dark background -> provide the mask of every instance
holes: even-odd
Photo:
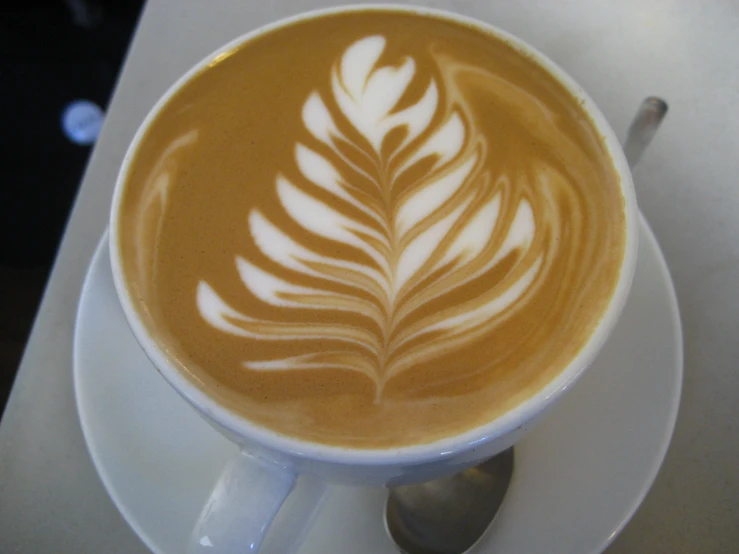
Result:
[[[65,136],[61,124],[62,111],[73,100],[84,99],[92,101],[105,111],[144,0],[26,0],[0,9],[0,108],[2,115],[0,157],[0,414],[4,407],[70,210],[92,147],[75,144]]]

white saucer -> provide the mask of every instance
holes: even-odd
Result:
[[[666,452],[676,419],[682,380],[682,338],[676,298],[668,270],[652,232],[642,218],[640,252],[633,289],[622,318],[608,344],[589,371],[550,414],[517,448],[514,479],[496,521],[474,552],[491,554],[586,553],[603,551],[632,516],[651,485]],[[78,409],[85,438],[99,475],[124,518],[153,552],[182,553],[192,525],[222,467],[235,448],[201,420],[153,369],[129,330],[116,298],[110,271],[106,235],[95,253],[81,296],[74,346],[74,375]],[[382,518],[385,496],[384,489],[337,487],[333,489],[301,549],[301,554],[365,553],[377,554],[397,552],[384,533]]]

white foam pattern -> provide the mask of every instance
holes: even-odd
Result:
[[[526,198],[511,200],[510,182],[504,175],[493,179],[484,163],[489,147],[483,132],[476,128],[464,100],[449,83],[418,75],[417,62],[407,57],[392,65],[382,65],[387,39],[371,35],[352,44],[338,58],[330,76],[331,98],[324,98],[317,90],[308,96],[301,111],[306,136],[294,137],[294,168],[274,168],[276,193],[285,213],[303,232],[295,234],[254,207],[248,217],[249,234],[269,266],[235,255],[236,269],[244,286],[255,299],[280,310],[281,319],[269,320],[253,317],[230,306],[204,278],[200,283],[195,301],[202,316],[211,326],[231,335],[271,341],[301,341],[303,352],[265,360],[244,360],[244,367],[251,371],[272,371],[330,369],[358,371],[375,382],[379,402],[388,379],[451,348],[461,348],[498,324],[524,302],[547,268],[546,253],[530,251],[537,235],[537,217]],[[485,292],[426,314],[425,306],[482,278],[506,261],[505,269]],[[366,321],[367,325],[300,320],[290,315],[299,310],[348,312]],[[311,188],[284,176],[296,168]],[[320,350],[326,339],[339,346],[334,350]],[[316,248],[316,244],[339,244],[337,249]],[[317,345],[314,353],[304,353],[311,340]],[[388,142],[390,132],[402,130],[400,137]],[[377,202],[366,203],[367,194],[374,194]],[[372,192],[359,184],[371,182]],[[355,252],[345,259],[341,252]],[[349,138],[361,135],[361,142]]]

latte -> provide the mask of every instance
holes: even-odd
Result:
[[[339,13],[305,20],[267,32],[219,56],[181,87],[159,112],[144,135],[127,171],[118,224],[121,258],[127,286],[148,329],[175,365],[210,395],[258,425],[307,441],[359,448],[395,447],[434,441],[485,424],[521,403],[556,377],[582,349],[603,316],[618,281],[625,250],[624,200],[616,170],[603,142],[580,102],[542,67],[503,40],[478,29],[437,17],[382,10]]]

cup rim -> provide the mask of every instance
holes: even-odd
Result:
[[[293,15],[259,27],[236,38],[206,56],[172,84],[151,109],[139,127],[126,152],[117,175],[111,208],[109,237],[111,265],[116,292],[128,323],[140,345],[157,370],[178,393],[207,417],[246,443],[253,442],[277,452],[299,458],[336,463],[359,465],[403,465],[438,460],[473,449],[519,429],[547,408],[575,383],[593,361],[615,326],[626,302],[635,271],[638,239],[638,211],[631,173],[617,137],[598,107],[587,94],[566,72],[537,49],[511,34],[487,22],[445,10],[418,6],[380,3],[370,3],[317,9]],[[601,319],[581,350],[558,375],[538,391],[499,417],[464,432],[431,442],[391,448],[352,448],[311,442],[281,434],[264,427],[225,407],[198,387],[172,363],[148,331],[130,296],[124,277],[119,248],[119,207],[132,160],[144,135],[161,110],[182,87],[220,55],[263,34],[298,22],[335,14],[365,11],[388,11],[441,18],[480,30],[504,41],[529,57],[562,85],[580,102],[598,132],[617,172],[624,201],[625,233],[624,254],[615,290]]]

